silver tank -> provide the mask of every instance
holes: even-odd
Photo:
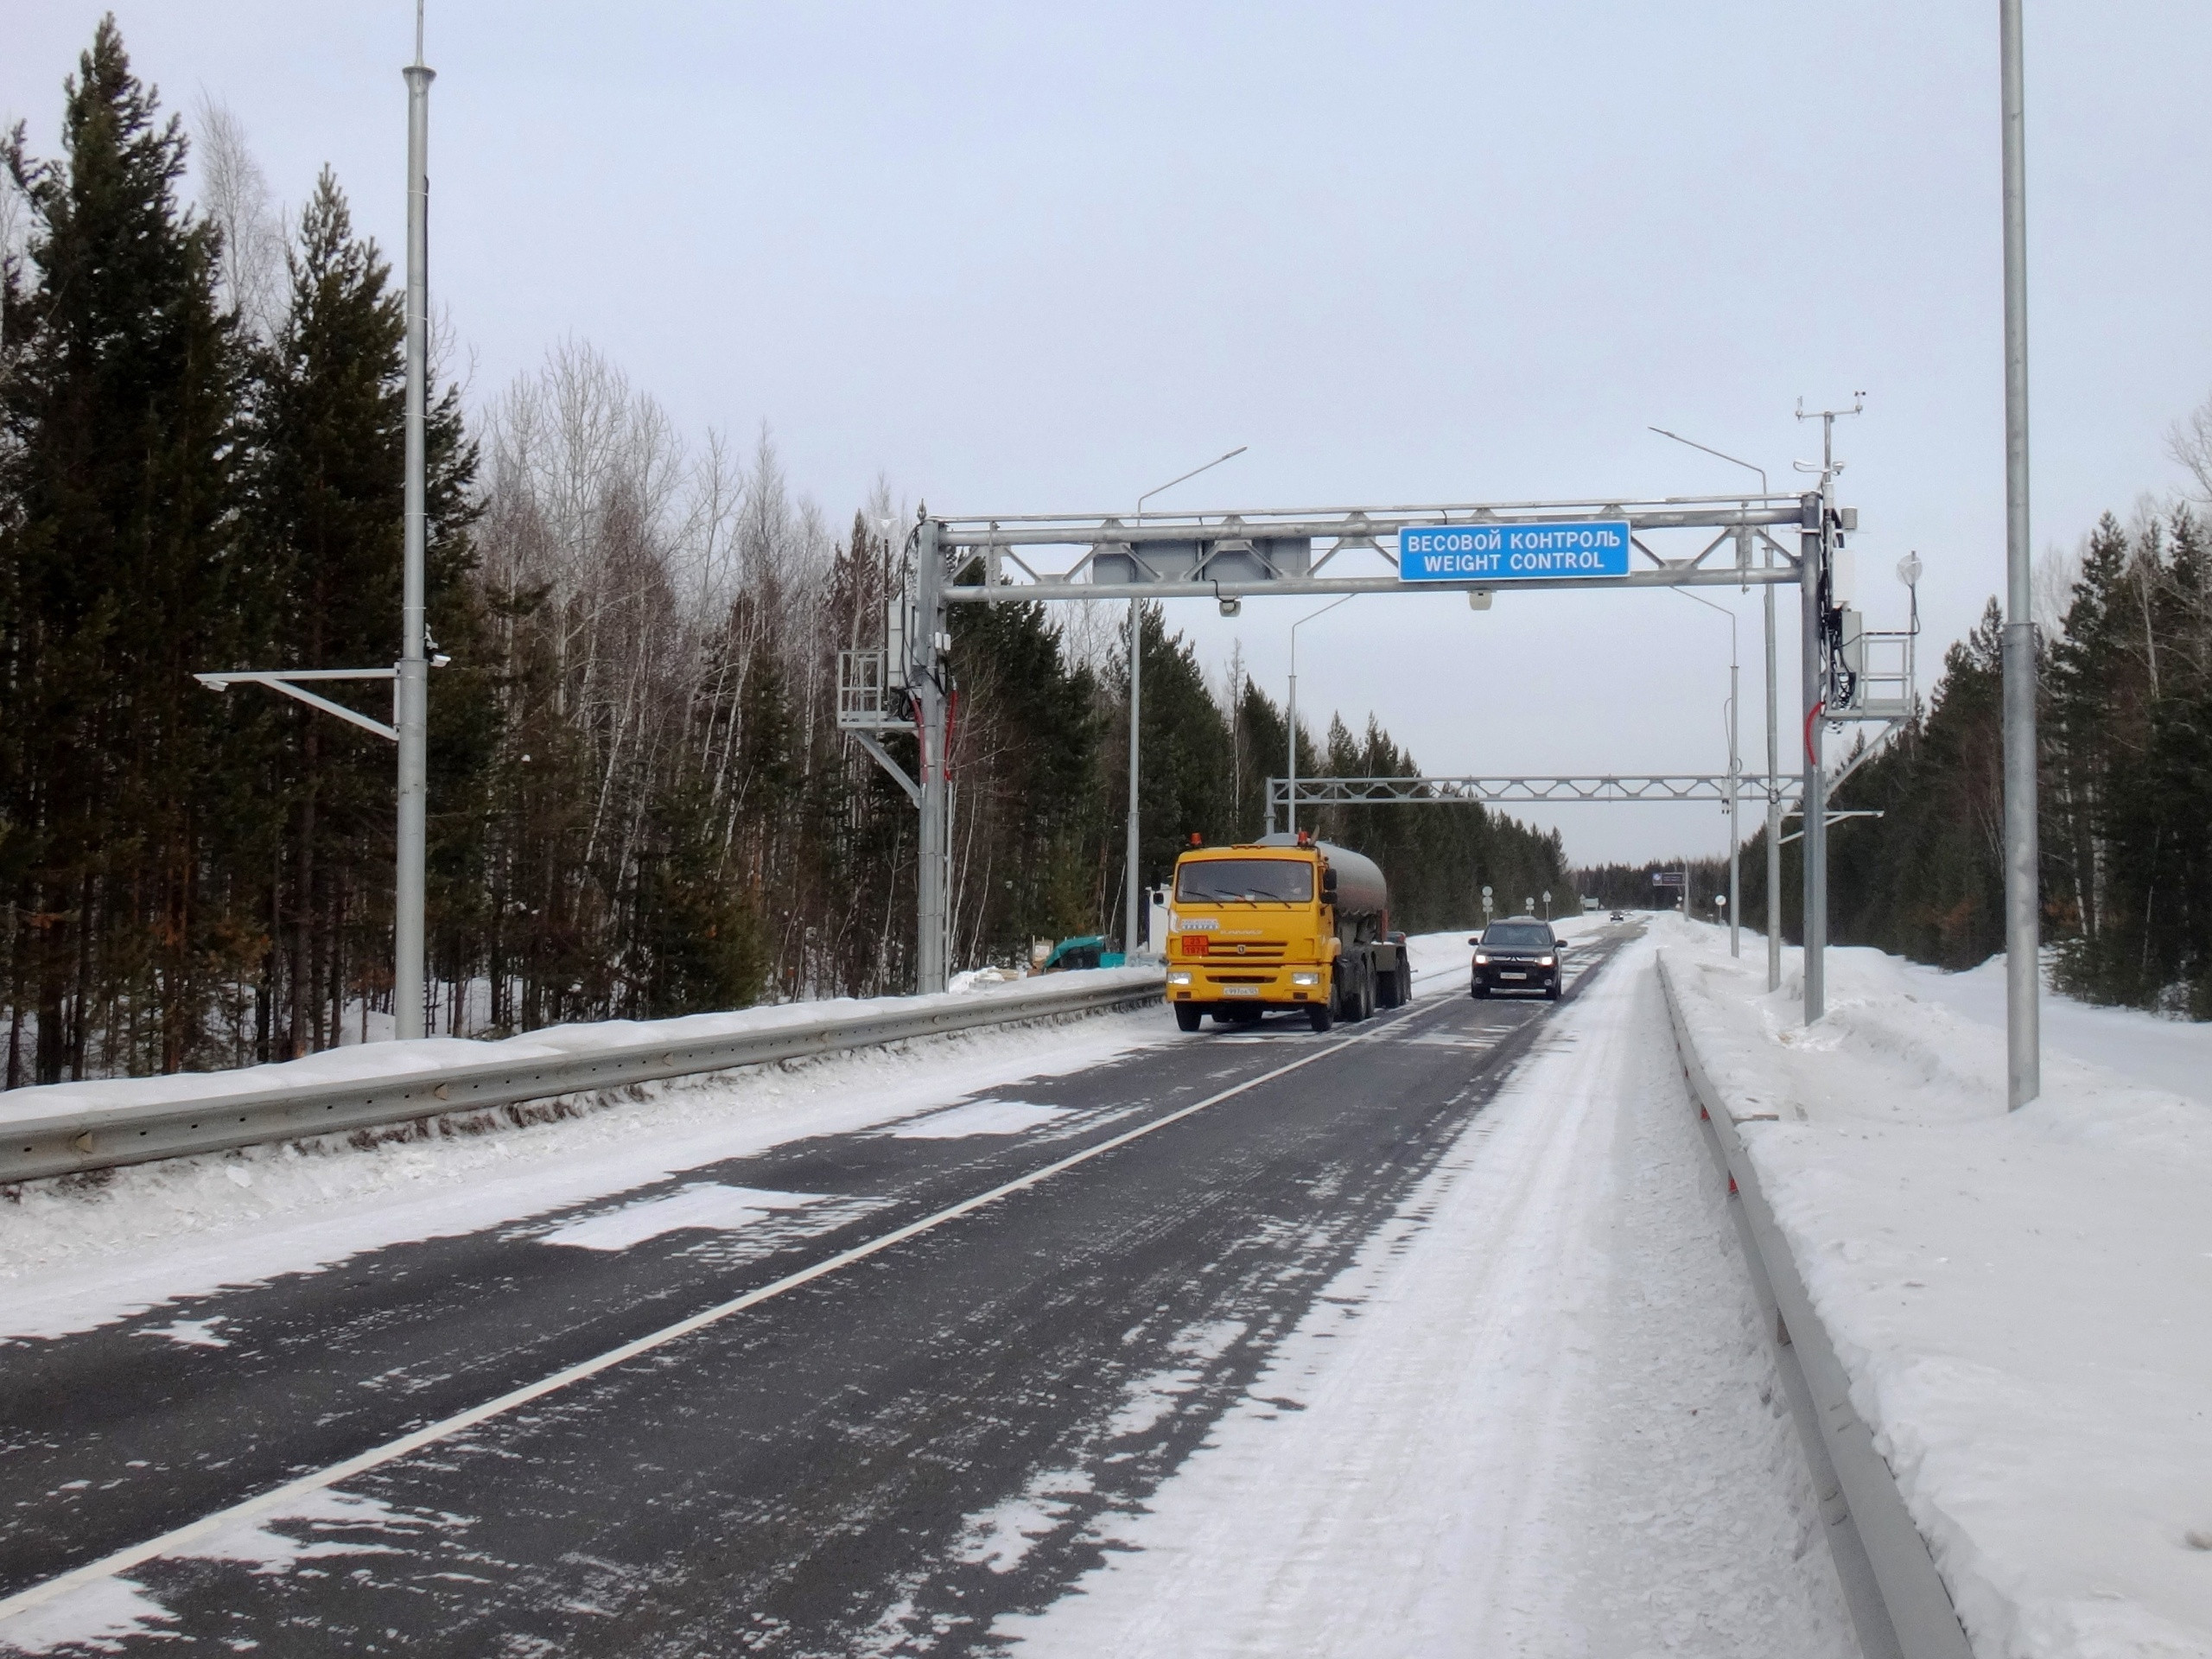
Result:
[[[1340,918],[1385,915],[1388,908],[1387,883],[1379,868],[1364,855],[1332,843],[1315,842],[1311,844],[1324,856],[1329,868],[1336,872],[1338,886],[1336,905]],[[1294,836],[1280,832],[1263,836],[1255,844],[1275,849],[1297,845]]]

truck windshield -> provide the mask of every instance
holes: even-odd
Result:
[[[1182,902],[1216,903],[1253,900],[1307,903],[1313,897],[1313,867],[1309,861],[1286,859],[1215,859],[1185,862],[1178,872],[1175,897]]]
[[[1488,927],[1482,940],[1485,946],[1507,949],[1549,948],[1554,942],[1548,926],[1539,924],[1497,924]]]

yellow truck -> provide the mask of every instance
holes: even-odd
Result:
[[[1411,973],[1402,934],[1390,931],[1385,879],[1374,862],[1350,850],[1300,835],[1273,834],[1255,843],[1213,848],[1196,846],[1179,857],[1170,893],[1166,997],[1184,1032],[1195,1032],[1209,1012],[1221,1023],[1255,1023],[1268,1010],[1303,1010],[1315,1032],[1327,1032],[1337,1020],[1357,1020],[1411,1000]]]

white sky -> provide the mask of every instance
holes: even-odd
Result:
[[[1818,443],[1790,413],[1867,394],[1867,413],[1840,429],[1870,626],[1902,621],[1896,558],[1921,551],[1930,665],[2002,581],[1996,5],[1509,4],[727,5],[431,3],[433,280],[490,394],[569,334],[594,342],[693,432],[772,425],[797,484],[842,524],[880,472],[900,497],[958,512],[1109,508],[1239,442],[1250,453],[1155,505],[1222,507],[1705,493],[1749,477],[1646,432],[1666,425],[1787,475]],[[2203,299],[2212,7],[2030,0],[2028,59],[2037,544],[2070,547],[2100,512],[2178,486],[2164,435],[2212,385],[2212,308]],[[1671,594],[1510,594],[1478,617],[1455,596],[1360,600],[1302,632],[1300,707],[1379,717],[1431,772],[1720,770],[1726,624]],[[327,160],[388,253],[400,251],[409,4],[125,0],[115,8],[138,71],[188,113],[202,92],[229,104],[282,198],[296,203]],[[1,0],[0,115],[29,119],[35,152],[54,149],[60,86],[104,8],[97,0]],[[1578,859],[1724,849],[1713,808],[1583,807],[1558,817]],[[1171,612],[1217,664],[1240,638],[1251,670],[1281,693],[1293,601]],[[1736,601],[1745,621],[1747,755],[1759,748],[1757,596]],[[1794,728],[1796,633],[1784,602],[1784,722]]]

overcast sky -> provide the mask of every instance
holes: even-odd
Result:
[[[899,497],[957,512],[1109,508],[1238,443],[1250,452],[1154,505],[1223,507],[1689,493],[1738,488],[1749,476],[1649,434],[1665,425],[1764,466],[1779,484],[1818,444],[1792,408],[1866,401],[1838,433],[1870,626],[1903,622],[1896,559],[1920,551],[1929,668],[2002,582],[2003,525],[1996,4],[1481,4],[751,5],[431,3],[433,280],[489,396],[569,334],[596,344],[692,432],[772,426],[797,485],[842,524],[880,473]],[[2165,432],[2212,389],[2205,230],[2212,6],[2030,0],[2027,43],[2036,544],[2070,549],[2100,513],[2179,486]],[[1300,633],[1301,709],[1380,719],[1431,772],[1720,770],[1729,627],[1675,594],[1508,594],[1479,616],[1452,595],[1357,600]],[[327,161],[389,254],[403,247],[404,91],[411,4],[126,0],[115,8],[137,70],[187,113],[204,93],[230,106],[280,197],[296,204]],[[82,0],[1,0],[0,111],[53,151],[60,87],[105,7]],[[1714,808],[1581,807],[1556,817],[1578,859],[1726,850]],[[1234,642],[1280,699],[1294,601],[1170,611],[1216,666]],[[1742,615],[1747,755],[1761,746],[1758,598],[1719,594]],[[1794,728],[1796,632],[1784,603],[1784,727]]]

